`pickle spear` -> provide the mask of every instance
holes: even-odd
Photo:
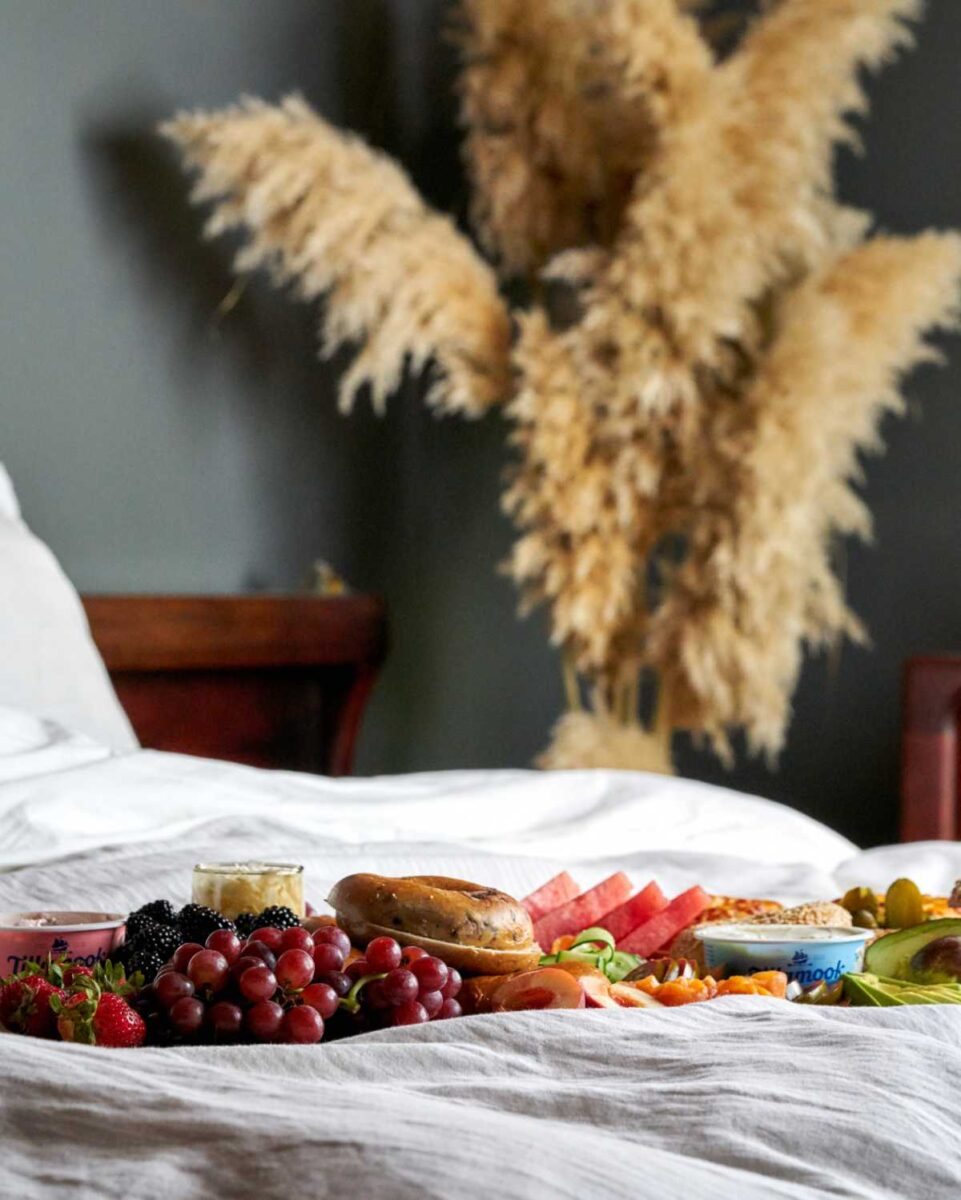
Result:
[[[925,918],[921,891],[911,879],[901,878],[892,883],[886,894],[885,905],[885,924],[888,928],[895,929],[907,928],[922,923]]]

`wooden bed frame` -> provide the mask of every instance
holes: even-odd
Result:
[[[119,697],[143,746],[230,760],[258,766],[304,770],[336,775],[349,774],[364,710],[387,650],[386,610],[381,598],[365,595],[326,597],[273,595],[241,596],[117,596],[85,596],[84,604],[93,634]]]
[[[961,834],[961,699],[961,655],[937,655],[909,659],[904,666],[902,700],[901,841],[940,839],[956,840]]]

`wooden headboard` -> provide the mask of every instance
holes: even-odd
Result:
[[[242,596],[162,596],[120,595],[83,598],[92,633],[123,705],[143,746],[253,764],[339,775],[349,773],[364,709],[387,650],[387,620],[382,599],[366,595],[327,597],[272,595]]]
[[[939,655],[913,658],[905,662],[902,697],[901,827],[901,840],[957,839],[961,833],[961,787],[961,655]]]

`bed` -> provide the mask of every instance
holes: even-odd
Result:
[[[5,1195],[47,1197],[68,1187],[77,1196],[265,1196],[294,1194],[380,1196],[955,1196],[961,1183],[957,1146],[961,1130],[961,1012],[952,1008],[830,1011],[734,997],[680,1010],[529,1013],[473,1017],[309,1047],[218,1047],[114,1051],[0,1036],[0,1111]],[[311,899],[320,904],[330,883],[349,871],[452,873],[523,893],[563,865],[588,884],[617,864],[639,882],[655,874],[671,890],[699,881],[711,889],[798,899],[835,894],[854,881],[879,885],[908,870],[927,888],[942,890],[961,873],[961,846],[925,843],[862,852],[821,825],[772,803],[689,782],[625,773],[458,772],[362,780],[333,780],[142,750],[116,752],[23,711],[0,709],[0,910],[55,903],[127,908],[159,895],[187,900],[191,867],[198,859],[271,856],[305,862]]]
[[[0,1194],[13,1197],[260,1197],[301,1195],[364,1198],[485,1197],[956,1197],[961,1187],[961,1010],[949,1007],[861,1010],[808,1009],[753,997],[729,997],[681,1009],[530,1012],[468,1017],[315,1045],[103,1049],[0,1033]],[[447,874],[475,879],[521,896],[563,866],[586,886],[621,867],[639,884],[655,875],[668,892],[699,883],[715,892],[799,901],[835,895],[854,883],[879,887],[908,872],[927,890],[943,893],[961,874],[961,846],[944,841],[861,851],[828,828],[778,804],[693,782],[625,772],[463,772],[339,780],[140,749],[90,640],[79,601],[50,554],[26,530],[0,468],[0,773],[0,912],[46,906],[127,910],[159,896],[186,902],[194,862],[264,857],[305,863],[309,898],[319,907],[332,881],[352,871]]]

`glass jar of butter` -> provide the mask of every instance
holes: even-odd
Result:
[[[261,862],[239,863],[201,863],[194,867],[192,879],[192,901],[215,910],[232,920],[242,912],[258,914],[267,907],[278,906],[289,907],[299,918],[305,915],[303,869],[302,865]]]

